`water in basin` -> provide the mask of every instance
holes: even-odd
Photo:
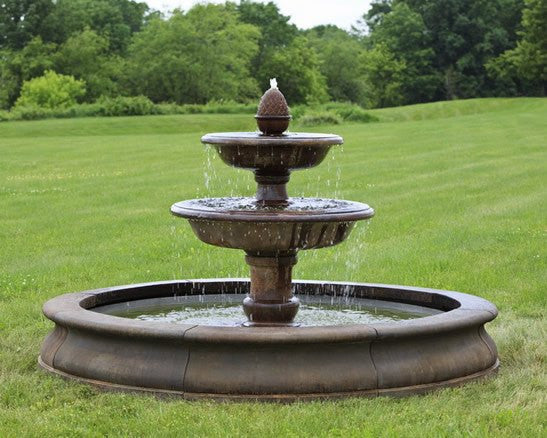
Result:
[[[300,212],[316,212],[336,210],[345,210],[355,208],[356,203],[348,201],[334,199],[314,198],[292,197],[288,199],[288,203],[280,206],[270,206],[259,203],[255,197],[227,197],[225,198],[207,198],[184,201],[185,207],[197,209],[205,211],[252,211],[263,212],[276,211],[291,212],[295,213]]]
[[[97,307],[91,310],[106,314],[145,321],[216,326],[238,326],[246,321],[241,304],[243,295],[239,294],[214,294],[212,295],[194,295],[137,300]],[[429,316],[441,312],[434,309],[394,302],[356,298],[321,296],[300,296],[301,304],[296,320],[300,327],[382,323],[390,323]]]

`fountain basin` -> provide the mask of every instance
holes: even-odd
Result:
[[[39,364],[48,371],[106,389],[148,392],[194,399],[207,398],[232,400],[249,399],[283,401],[364,396],[413,394],[462,383],[487,376],[496,371],[499,364],[495,345],[483,325],[497,316],[496,307],[484,299],[461,293],[420,288],[374,284],[303,281],[294,282],[295,293],[302,296],[325,297],[342,296],[429,308],[435,312],[429,316],[395,322],[306,327],[222,327],[198,324],[176,324],[129,319],[97,312],[101,307],[150,299],[196,295],[239,294],[243,297],[249,292],[249,281],[234,279],[201,280],[161,282],[108,288],[59,296],[44,304],[44,313],[56,326],[43,343]]]
[[[292,170],[309,168],[316,166],[322,162],[333,145],[339,145],[343,143],[343,139],[339,135],[329,134],[303,133],[289,133],[275,136],[265,135],[255,132],[228,132],[224,133],[213,133],[204,135],[201,139],[203,143],[213,145],[223,162],[234,167],[257,171],[264,174],[284,174]]]
[[[194,232],[199,239],[209,244],[229,248],[241,249],[253,254],[271,254],[326,247],[335,245],[345,240],[349,235],[356,221],[371,218],[375,211],[367,205],[359,202],[320,199],[290,198],[291,204],[282,208],[264,208],[256,207],[251,198],[213,198],[184,201],[174,204],[170,209],[174,215],[188,219]]]
[[[333,145],[339,145],[343,143],[343,139],[339,136],[331,134],[303,133],[291,133],[276,135],[266,135],[255,132],[228,132],[207,134],[200,139],[203,143],[213,145],[221,158],[225,163],[234,167],[253,170],[257,187],[256,198],[265,203],[273,204],[277,203],[282,204],[287,200],[288,196],[286,185],[290,178],[291,170],[304,169],[316,166],[322,162]]]

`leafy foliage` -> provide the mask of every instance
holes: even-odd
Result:
[[[306,114],[299,119],[300,124],[303,126],[312,126],[326,124],[339,124],[342,122],[342,118],[333,112],[325,111],[320,112],[311,112]]]
[[[379,121],[378,117],[365,110],[361,106],[351,103],[345,102],[330,102],[324,104],[308,106],[306,105],[300,105],[292,108],[292,114],[294,119],[299,123],[309,126],[322,123],[330,123],[351,122],[366,123]],[[330,118],[334,117],[336,121],[326,121],[322,122],[319,120],[328,120],[323,118],[324,114],[328,114]]]
[[[249,64],[257,52],[259,32],[255,26],[238,22],[236,10],[228,6],[208,4],[196,6],[185,14],[177,10],[168,20],[156,19],[150,22],[143,31],[136,35],[129,50],[130,54],[127,67],[128,87],[132,93],[146,95],[155,102],[172,101],[179,103],[204,103],[213,99],[243,99],[258,96],[258,88],[256,82],[249,74]]]
[[[43,76],[35,78],[25,82],[22,87],[21,95],[17,101],[15,106],[27,107],[50,108],[48,109],[67,107],[76,103],[76,100],[85,94],[85,83],[72,77],[55,73],[54,71],[48,70]]]
[[[272,57],[276,51],[281,51],[289,45],[298,34],[298,30],[295,25],[289,23],[290,17],[281,14],[276,4],[271,1],[265,4],[261,3],[257,3],[249,0],[242,0],[237,8],[240,20],[245,23],[251,24],[257,27],[260,31],[260,37],[258,41],[258,50],[251,63],[251,74],[258,82],[261,89],[265,89],[269,87],[269,80],[272,74],[263,67],[266,61]]]
[[[74,34],[63,44],[59,48],[54,58],[57,71],[73,76],[86,82],[87,90],[86,99],[91,101],[103,96],[109,96],[117,93],[118,89],[117,78],[120,74],[119,70],[121,62],[115,55],[109,55],[109,42],[107,38],[101,36],[87,27],[83,32]]]
[[[504,81],[508,86],[512,86],[522,92],[530,92],[534,94],[545,95],[547,80],[547,2],[540,0],[526,0],[522,20],[522,30],[520,34],[521,38],[518,42],[516,47],[503,53],[500,57],[490,62],[487,67],[491,75]]]
[[[254,102],[268,86],[270,77],[278,77],[280,86],[291,105],[307,104],[314,105],[331,100],[355,103],[363,107],[387,106],[482,96],[545,95],[547,52],[547,8],[545,0],[373,0],[369,10],[350,32],[331,25],[317,27],[303,31],[291,23],[274,2],[263,3],[250,0],[220,4],[198,4],[187,11],[176,10],[166,15],[149,9],[145,2],[137,0],[2,0],[0,4],[0,109],[11,109],[19,97],[24,82],[42,76],[48,69],[86,82],[86,95],[80,98],[87,103],[120,96],[144,96],[167,110],[180,111],[180,105],[203,105],[210,102]]]
[[[293,104],[304,103],[318,103],[328,100],[328,95],[325,77],[321,73],[319,70],[320,61],[316,51],[310,47],[307,40],[303,35],[294,39],[290,46],[282,51],[276,51],[264,64],[263,68],[270,73],[270,77],[276,77],[281,85],[283,92],[288,101]]]
[[[443,78],[444,86],[437,90],[437,98],[444,99],[463,98],[490,95],[492,86],[488,80],[485,65],[489,60],[498,55],[511,45],[510,31],[504,27],[506,20],[506,9],[512,10],[510,5],[521,0],[403,0],[412,10],[420,14],[431,37],[431,47],[434,52],[434,66]]]
[[[389,13],[385,14],[382,20],[376,24],[370,38],[371,42],[374,47],[382,43],[398,62],[404,63],[404,69],[401,73],[401,91],[404,96],[400,103],[409,103],[426,102],[432,100],[441,83],[440,78],[433,68],[434,51],[431,47],[431,41],[426,27],[421,15],[411,9],[406,3],[401,2],[395,4]]]
[[[173,103],[165,103],[155,104],[144,96],[125,97],[120,96],[116,97],[102,97],[95,102],[50,108],[33,105],[29,106],[15,106],[10,112],[0,110],[0,121],[23,120],[34,120],[56,118],[61,119],[65,118],[98,117],[136,116],[147,115],[219,114],[252,114],[256,109],[256,104],[246,104],[228,101],[222,102],[211,101],[206,104],[190,104],[180,105]]]
[[[314,48],[320,60],[319,71],[325,76],[329,95],[333,99],[339,101],[346,101],[358,103],[365,103],[365,83],[360,73],[359,56],[364,50],[363,44],[357,38],[353,37],[343,30],[335,26],[317,26],[306,33],[310,46]]]
[[[56,48],[56,44],[44,43],[41,37],[36,37],[29,42],[21,51],[6,50],[0,51],[0,85],[0,107],[5,108],[10,108],[15,102],[20,93],[20,89],[24,81],[42,75],[46,70],[54,68],[54,62],[53,58]]]
[[[74,34],[83,32],[87,27],[108,40],[109,46],[113,52],[123,53],[130,44],[132,35],[142,29],[148,7],[145,2],[138,2],[131,0],[57,0],[54,8],[44,21],[45,34],[44,38],[59,44],[64,42]]]
[[[55,4],[54,0],[3,0],[0,3],[0,49],[10,49],[19,50],[23,48],[31,39],[44,33],[44,23],[49,14],[55,9]]]
[[[121,97],[103,99],[97,103],[102,104],[101,111],[101,115],[110,116],[124,116],[147,115],[156,114],[159,112],[152,101],[145,96],[125,97]]]
[[[331,102],[323,105],[326,110],[334,112],[338,115],[345,121],[357,122],[366,123],[380,120],[378,118],[358,105],[346,103],[336,102]]]
[[[362,73],[367,84],[366,97],[366,106],[370,108],[378,107],[395,106],[402,104],[404,100],[403,88],[404,82],[404,73],[406,69],[406,61],[398,60],[385,44],[381,43],[376,45],[373,49],[363,52],[360,57]]]

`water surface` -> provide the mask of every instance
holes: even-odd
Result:
[[[242,309],[243,294],[215,294],[213,295],[198,295],[139,300],[98,307],[92,310],[115,316],[153,322],[164,322],[176,324],[190,324],[214,326],[238,326],[247,321]],[[376,300],[341,297],[319,296],[300,296],[301,304],[296,320],[301,326],[324,326],[379,323],[390,323],[423,317],[439,313],[439,311],[419,306]]]
[[[273,211],[304,212],[320,212],[332,210],[345,210],[355,208],[356,202],[334,199],[293,197],[289,198],[287,203],[282,205],[277,206],[265,205],[257,201],[256,197],[226,197],[222,198],[207,198],[184,201],[185,207],[208,211],[216,211],[220,210],[225,211],[262,211],[266,212]]]

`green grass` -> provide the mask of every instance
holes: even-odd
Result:
[[[186,223],[169,215],[169,206],[175,201],[200,196],[251,195],[255,185],[249,173],[228,168],[212,153],[206,153],[199,140],[205,132],[255,129],[251,115],[197,115],[6,122],[0,125],[0,436],[251,436],[270,437],[293,436],[544,436],[547,386],[545,368],[547,256],[547,99],[492,99],[430,104],[371,111],[384,122],[317,127],[317,131],[338,132],[346,143],[318,168],[294,173],[289,188],[291,195],[337,197],[367,202],[378,212],[369,225],[358,227],[347,242],[335,248],[301,253],[295,277],[363,281],[426,286],[478,294],[496,303],[501,315],[487,327],[498,345],[502,366],[498,378],[414,398],[358,400],[288,405],[223,404],[157,400],[151,397],[103,393],[38,372],[35,361],[42,340],[53,325],[40,314],[43,301],[62,293],[112,285],[178,278],[245,276],[246,269],[241,252],[209,247],[196,240]]]

